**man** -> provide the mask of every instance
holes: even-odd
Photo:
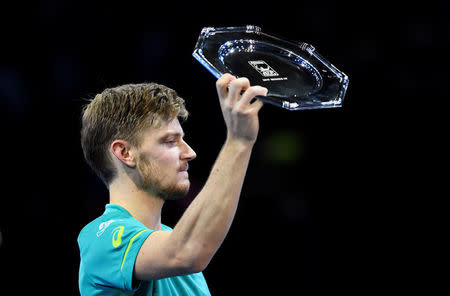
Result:
[[[84,109],[82,121],[81,141],[86,160],[108,187],[111,201],[106,207],[104,214],[84,227],[78,238],[81,257],[79,276],[79,287],[82,295],[210,295],[208,288],[202,273],[224,240],[234,217],[248,163],[259,129],[258,113],[263,103],[253,98],[267,95],[267,89],[259,86],[250,86],[248,79],[225,74],[215,82],[223,115],[227,128],[227,137],[204,187],[187,209],[173,230],[161,223],[161,210],[165,201],[180,198],[188,192],[190,184],[188,176],[188,162],[197,156],[183,139],[184,133],[178,118],[185,119],[188,115],[183,102],[172,89],[156,84],[144,84],[126,85],[106,90],[96,96]]]

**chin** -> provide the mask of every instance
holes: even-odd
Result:
[[[188,180],[186,184],[185,182],[183,185],[178,186],[175,188],[171,188],[162,192],[161,195],[160,195],[163,200],[178,200],[186,196],[189,191],[190,186],[190,182]]]
[[[181,199],[186,196],[187,192],[183,191],[177,191],[175,192],[166,192],[161,194],[160,197],[164,200],[169,201],[167,200],[172,200],[172,201]]]

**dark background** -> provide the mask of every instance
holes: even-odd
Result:
[[[0,97],[2,149],[2,194],[0,206],[0,227],[3,237],[0,253],[0,295],[78,295],[78,275],[79,255],[76,239],[82,227],[103,212],[109,194],[84,162],[79,142],[80,110],[86,100],[105,88],[133,82],[155,81],[173,87],[186,100],[191,116],[184,126],[186,139],[199,155],[190,167],[192,190],[185,200],[165,204],[162,222],[172,227],[204,182],[225,138],[225,129],[215,90],[215,78],[190,55],[203,26],[259,25],[265,32],[314,45],[319,52],[350,77],[350,82],[343,109],[290,112],[267,105],[260,112],[260,135],[254,151],[234,223],[226,240],[204,273],[213,295],[449,295],[447,249],[444,244],[448,236],[447,191],[443,186],[448,176],[443,153],[448,131],[444,124],[448,94],[448,60],[450,29],[448,1],[403,2],[393,1],[241,1],[200,2],[70,1],[49,1],[2,3],[0,22]]]

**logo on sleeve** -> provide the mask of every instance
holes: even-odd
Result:
[[[121,243],[122,242],[121,239],[124,229],[124,226],[119,226],[115,228],[114,228],[112,236],[112,244],[114,248],[118,247]]]
[[[111,223],[115,221],[116,220],[111,220],[104,222],[99,225],[99,229],[96,235],[98,236],[96,237],[100,237],[109,226]]]

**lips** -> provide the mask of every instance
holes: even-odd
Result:
[[[188,163],[187,163],[180,168],[180,172],[186,171],[190,168],[189,167]]]

